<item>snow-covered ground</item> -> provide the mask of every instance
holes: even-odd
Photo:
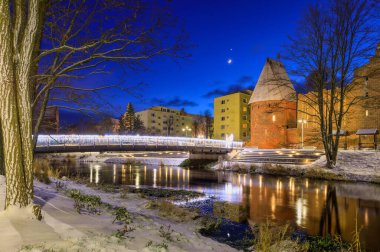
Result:
[[[0,225],[1,229],[0,242],[0,251],[18,251],[23,247],[23,251],[140,251],[157,251],[157,248],[146,246],[149,242],[156,244],[164,242],[159,232],[161,226],[169,227],[174,231],[170,234],[174,241],[167,243],[170,251],[235,251],[233,248],[197,234],[195,222],[177,222],[159,216],[156,210],[152,210],[144,208],[148,201],[135,194],[128,194],[122,199],[119,194],[106,193],[69,181],[61,181],[69,189],[78,189],[84,193],[100,196],[103,202],[116,206],[125,207],[133,216],[133,223],[134,231],[129,232],[127,239],[118,239],[111,235],[122,226],[112,223],[114,217],[108,212],[104,211],[99,215],[78,214],[73,207],[73,200],[67,197],[63,193],[56,190],[54,182],[48,186],[35,180],[35,202],[42,206],[43,221],[38,221],[34,219],[30,208],[24,209],[11,209],[0,212]]]
[[[336,167],[332,169],[326,169],[326,159],[324,155],[314,162],[306,165],[289,165],[281,164],[281,173],[284,173],[287,169],[287,174],[296,176],[301,175],[307,177],[308,175],[307,171],[314,170],[311,174],[313,178],[319,172],[323,172],[325,175],[329,173],[338,176],[342,180],[370,182],[380,183],[380,151],[349,151],[340,151],[339,153]],[[227,169],[239,171],[253,167],[257,173],[270,173],[270,171],[276,171],[276,169],[266,169],[267,164],[259,163],[242,163],[230,161],[225,161],[217,164],[212,168],[217,169]],[[324,175],[319,178],[324,178]]]
[[[333,171],[346,177],[353,180],[368,181],[372,181],[376,176],[379,180],[376,182],[380,183],[380,151],[339,151],[338,157],[337,164]],[[326,163],[326,157],[321,155],[321,158],[317,160],[313,163],[307,166],[316,167],[324,167]]]

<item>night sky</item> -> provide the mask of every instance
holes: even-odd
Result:
[[[99,76],[86,80],[99,85],[106,83],[128,85],[144,84],[139,90],[132,89],[133,94],[129,94],[115,90],[104,91],[104,99],[113,105],[112,109],[107,109],[109,113],[118,116],[124,111],[127,103],[132,101],[137,111],[142,110],[154,105],[161,105],[179,109],[184,108],[189,113],[200,113],[208,109],[213,112],[213,98],[235,89],[253,88],[267,57],[276,58],[283,51],[289,35],[295,32],[298,20],[302,17],[308,1],[300,0],[285,1],[277,0],[270,1],[238,0],[173,0],[171,3],[173,10],[179,21],[179,25],[183,25],[190,37],[190,43],[195,46],[187,51],[193,56],[186,59],[155,58],[148,65],[148,69],[144,71],[134,71],[126,70],[121,66],[109,63],[108,68],[111,73],[106,76]],[[232,63],[227,63],[230,58]]]

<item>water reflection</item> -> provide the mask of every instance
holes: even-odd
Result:
[[[257,175],[243,175],[226,172],[220,172],[183,169],[179,167],[118,165],[112,164],[79,164],[70,168],[60,164],[64,175],[69,172],[71,176],[80,176],[88,178],[91,183],[108,183],[132,185],[138,186],[166,187],[199,191],[237,205],[236,211],[228,210],[228,214],[232,219],[233,212],[239,213],[236,219],[241,219],[242,210],[250,223],[260,223],[268,219],[280,223],[291,222],[313,234],[342,234],[344,239],[350,240],[355,229],[355,221],[357,217],[358,228],[363,227],[361,234],[361,240],[369,250],[380,250],[377,237],[380,232],[380,186],[368,184],[328,182],[316,180],[287,177],[280,177]]]

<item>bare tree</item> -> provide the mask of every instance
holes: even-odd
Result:
[[[360,65],[373,51],[378,41],[378,24],[374,21],[372,13],[379,10],[379,5],[373,1],[367,0],[332,0],[324,4],[320,3],[310,6],[305,16],[300,24],[297,36],[291,38],[291,44],[289,48],[289,58],[295,68],[294,74],[307,78],[307,87],[310,92],[302,97],[302,102],[308,105],[309,111],[299,111],[314,118],[315,122],[319,124],[320,134],[327,160],[327,167],[331,168],[335,166],[342,127],[343,118],[354,104],[360,103],[363,99],[363,95],[357,95],[358,86],[352,84],[354,69]]]
[[[129,93],[133,88],[128,89],[117,83],[105,83],[99,86],[85,85],[75,80],[82,79],[91,75],[108,73],[107,62],[121,63],[125,67],[133,70],[140,69],[145,69],[144,63],[152,58],[160,55],[182,57],[183,33],[177,33],[170,29],[175,26],[175,20],[164,1],[148,1],[134,0],[130,1],[116,0],[109,1],[101,0],[71,0],[67,1],[59,0],[49,2],[46,13],[42,35],[41,49],[35,59],[39,64],[39,72],[36,76],[36,84],[34,88],[33,104],[36,120],[33,133],[37,136],[39,128],[45,109],[49,103],[55,103],[59,106],[68,109],[75,109],[84,112],[94,110],[92,106],[83,105],[83,98],[88,92],[95,93],[108,88],[119,88]],[[102,96],[97,96],[98,101]]]
[[[168,119],[165,122],[164,120],[164,124],[166,124],[167,128],[167,136],[170,136],[171,135],[171,131],[174,129],[172,128],[174,124],[174,119],[172,115],[169,115]]]
[[[205,136],[206,140],[208,138],[212,138],[212,132],[213,134],[212,129],[213,125],[212,125],[213,123],[211,113],[209,110],[205,110],[203,114],[205,123]]]
[[[78,108],[75,104],[82,96],[83,92],[94,92],[117,85],[109,83],[99,86],[85,86],[71,80],[98,73],[105,73],[105,62],[122,63],[126,66],[133,69],[145,67],[143,62],[159,55],[178,56],[177,52],[181,51],[181,36],[173,35],[172,31],[165,32],[165,27],[172,27],[173,21],[172,14],[155,1],[90,0],[50,0],[31,0],[27,1],[13,0],[1,0],[0,5],[0,94],[2,98],[0,102],[1,145],[5,151],[0,153],[6,177],[6,207],[12,205],[23,207],[33,203],[33,148],[36,143],[39,129],[45,110],[53,102],[59,102],[59,107],[86,110],[89,108]],[[32,117],[36,118],[34,127]]]

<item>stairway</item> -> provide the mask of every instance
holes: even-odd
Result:
[[[302,150],[282,149],[265,149],[265,150],[249,148],[245,148],[241,151],[230,160],[231,162],[254,163],[260,163],[283,164],[289,164],[302,165],[311,163],[320,158],[321,155],[323,155],[323,152],[319,150],[305,150],[307,149]]]

